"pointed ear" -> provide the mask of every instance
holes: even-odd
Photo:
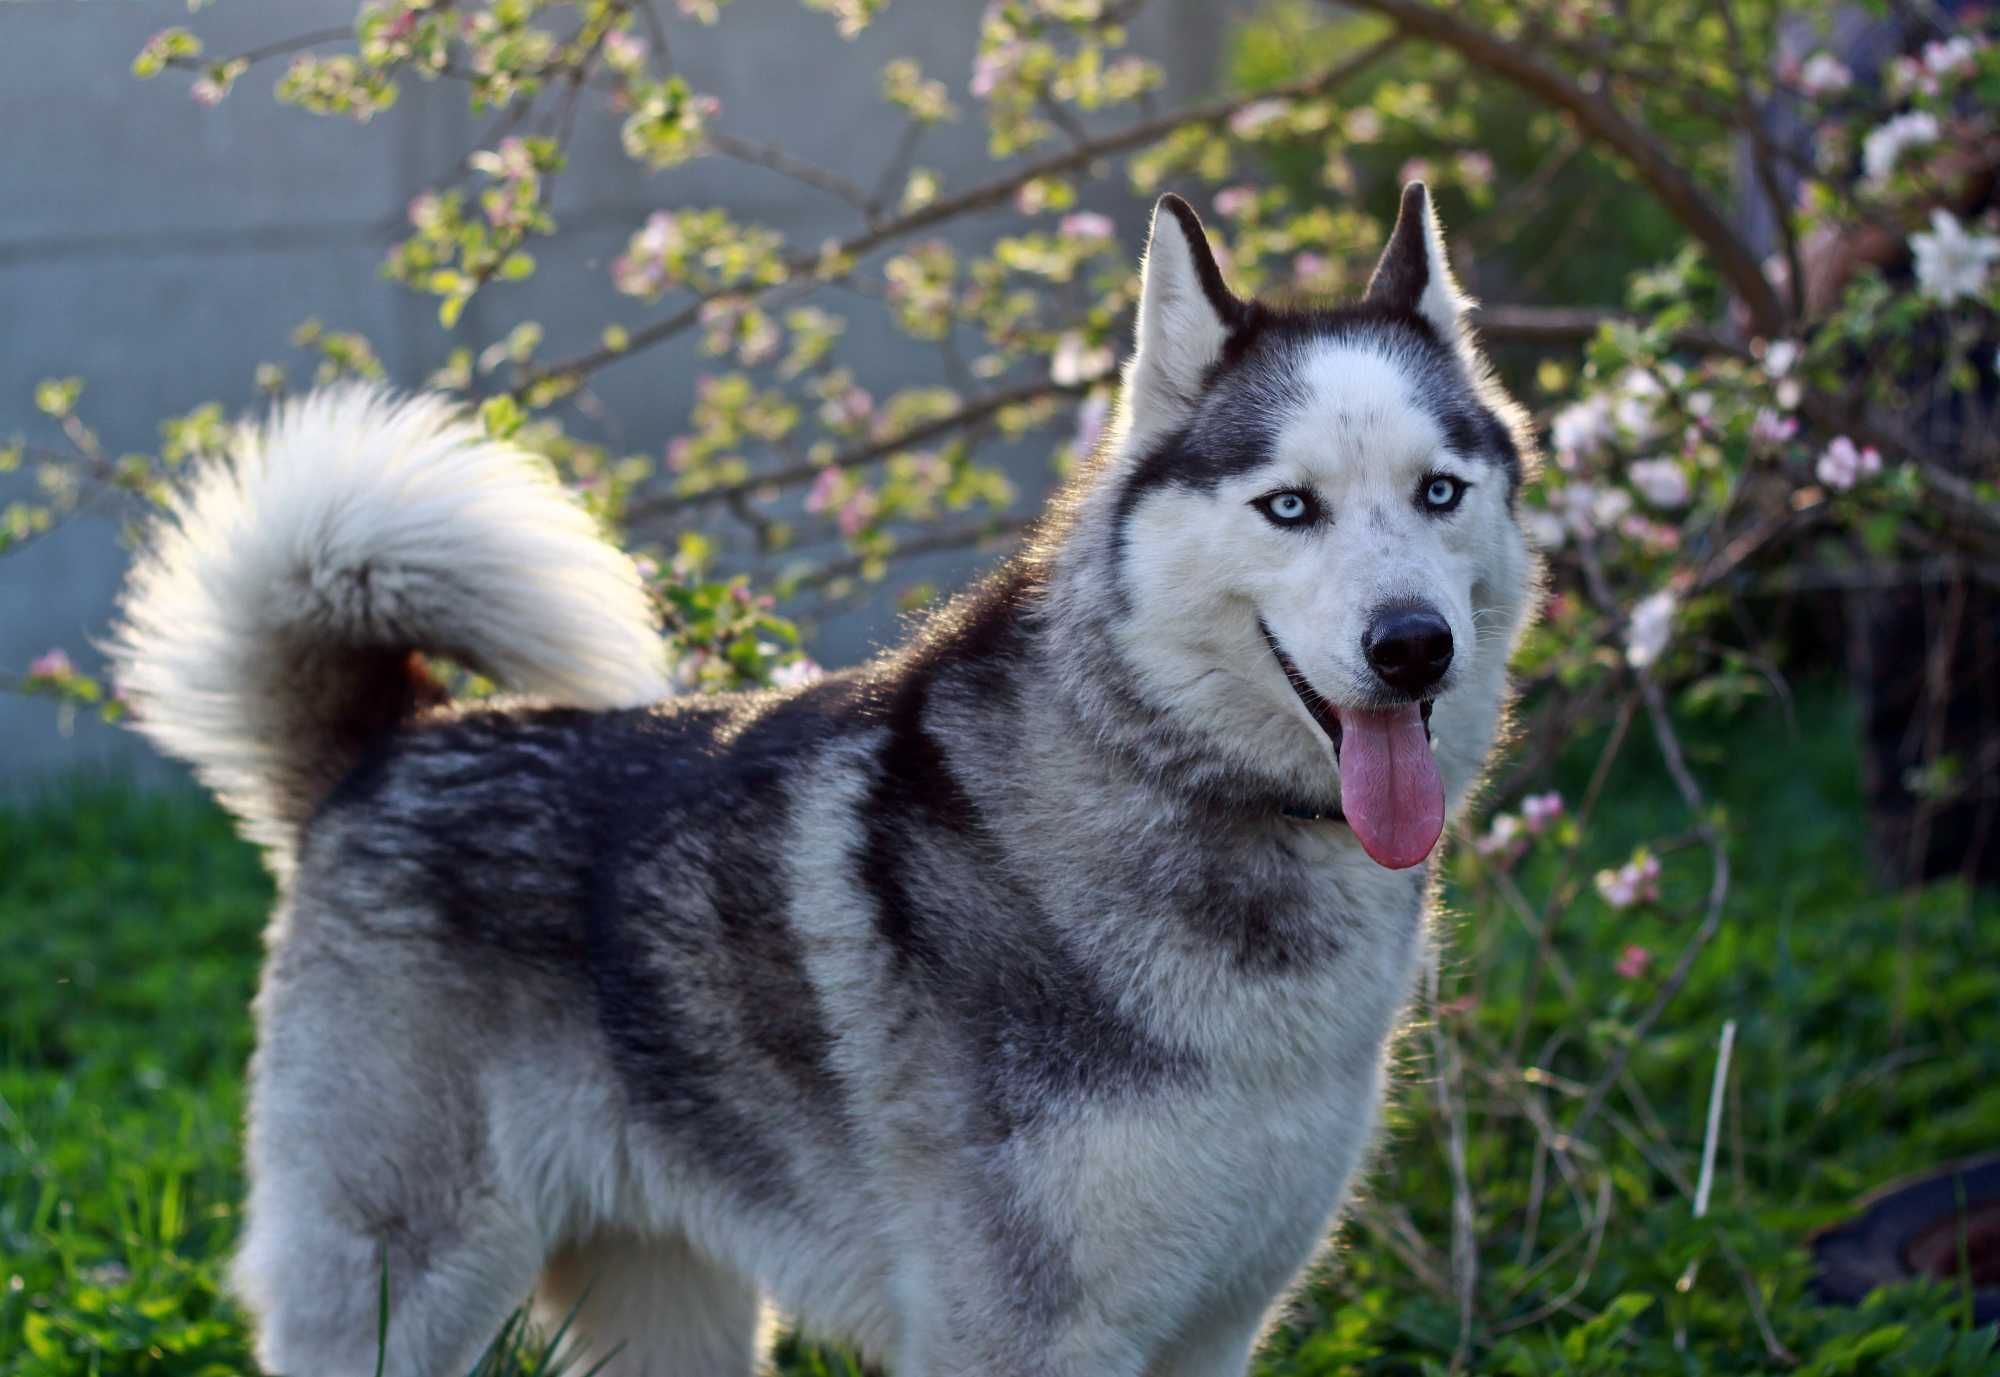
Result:
[[[1169,193],[1157,202],[1142,270],[1142,284],[1136,331],[1136,350],[1125,375],[1127,392],[1147,394],[1158,403],[1191,402],[1204,371],[1219,357],[1230,333],[1241,323],[1245,307],[1227,288],[1197,214],[1184,199]]]
[[[1461,293],[1450,272],[1442,234],[1427,187],[1420,181],[1412,181],[1404,189],[1395,226],[1366,290],[1366,301],[1412,312],[1427,320],[1447,343],[1458,349],[1466,346],[1465,314],[1471,302]]]

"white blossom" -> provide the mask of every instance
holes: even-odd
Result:
[[[1958,35],[1946,40],[1927,43],[1924,48],[1922,58],[1924,69],[1934,82],[1946,78],[1970,75],[1975,65],[1978,47],[1969,36]]]
[[[1595,875],[1595,885],[1600,895],[1614,909],[1625,909],[1643,902],[1656,901],[1659,896],[1658,881],[1661,867],[1658,858],[1646,853],[1616,870],[1602,870]],[[1632,978],[1643,972],[1645,962],[1631,958],[1632,948],[1628,948],[1625,956],[1621,958],[1620,973]]]
[[[1976,297],[1984,291],[1990,267],[2000,256],[2000,236],[1969,233],[1950,212],[1938,207],[1931,214],[1932,232],[1912,234],[1909,241],[1914,255],[1916,276],[1925,294],[1947,305],[1965,297]]]
[[[1567,529],[1562,517],[1553,512],[1539,509],[1526,509],[1521,514],[1521,524],[1529,540],[1537,547],[1544,550],[1552,550],[1562,547],[1567,535]]]
[[[1642,669],[1656,662],[1669,642],[1677,601],[1672,591],[1662,589],[1641,600],[1633,609],[1627,631],[1627,660],[1633,667]]]
[[[1823,97],[1844,92],[1852,85],[1852,71],[1831,54],[1822,51],[1814,54],[1803,63],[1799,76],[1800,86],[1810,96]]]
[[[1863,478],[1871,477],[1880,472],[1882,466],[1879,454],[1873,447],[1857,447],[1851,439],[1843,435],[1835,438],[1817,460],[1815,471],[1821,482],[1838,491],[1850,490]]]
[[[1909,149],[1935,143],[1942,133],[1937,119],[1926,111],[1912,111],[1889,119],[1866,135],[1863,141],[1863,165],[1868,180],[1879,183],[1886,179]]]
[[[1578,458],[1589,458],[1602,449],[1613,437],[1614,431],[1609,400],[1602,396],[1594,396],[1571,404],[1557,413],[1552,422],[1552,440],[1557,450]]]
[[[1633,485],[1648,502],[1657,507],[1666,508],[1680,507],[1688,501],[1691,491],[1689,481],[1681,465],[1672,459],[1660,458],[1635,462],[1628,468],[1628,475]]]

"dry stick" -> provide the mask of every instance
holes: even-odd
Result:
[[[1352,0],[1353,7],[1377,13],[1396,23],[1403,32],[1453,48],[1467,63],[1507,80],[1545,104],[1567,113],[1584,133],[1622,156],[1674,217],[1707,250],[1721,275],[1745,304],[1757,333],[1776,336],[1784,326],[1785,314],[1757,259],[1722,211],[1685,172],[1671,150],[1599,92],[1590,91],[1531,50],[1458,17],[1454,11],[1413,0]]]
[[[1373,1200],[1357,1201],[1349,1212],[1349,1218],[1364,1229],[1394,1256],[1428,1289],[1442,1299],[1451,1299],[1451,1283],[1429,1255],[1431,1251],[1404,1212],[1401,1218],[1391,1218],[1383,1207]]]
[[[961,216],[1002,207],[1028,181],[1077,173],[1102,158],[1154,142],[1189,124],[1217,124],[1253,102],[1268,99],[1303,99],[1328,93],[1385,55],[1402,41],[1401,33],[1391,33],[1326,72],[1262,92],[1208,102],[1128,126],[878,224],[824,250],[795,258],[787,264],[787,280],[808,272],[825,259],[852,260],[909,235]],[[590,372],[679,334],[699,319],[701,306],[715,297],[739,294],[736,288],[717,288],[699,295],[694,303],[666,319],[631,332],[623,349],[602,348],[539,369],[523,387],[545,379]],[[753,304],[775,288],[769,288],[752,296]]]
[[[1434,1056],[1436,1060],[1438,1094],[1448,1125],[1448,1157],[1453,1186],[1451,1261],[1452,1280],[1459,1310],[1459,1334],[1450,1365],[1452,1373],[1463,1371],[1472,1346],[1478,1261],[1475,1237],[1476,1218],[1467,1163],[1467,1128],[1456,1046],[1437,1011],[1439,1002],[1440,948],[1433,942],[1427,978]]]
[[[1589,1232],[1586,1253],[1576,1277],[1568,1289],[1552,1300],[1501,1325],[1495,1332],[1503,1334],[1533,1325],[1569,1308],[1588,1283],[1594,1269],[1608,1223],[1612,1198],[1612,1176],[1607,1169],[1600,1175],[1594,1218]]]

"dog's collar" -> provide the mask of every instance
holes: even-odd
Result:
[[[1280,815],[1293,821],[1310,822],[1328,821],[1342,823],[1346,822],[1344,812],[1337,808],[1330,810],[1323,810],[1296,803],[1283,803],[1280,807]]]

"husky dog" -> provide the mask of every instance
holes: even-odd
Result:
[[[1323,1241],[1373,1132],[1391,1043],[1425,946],[1426,860],[1481,770],[1504,714],[1505,665],[1536,579],[1514,511],[1531,439],[1476,352],[1427,192],[1411,185],[1364,302],[1333,310],[1277,307],[1232,296],[1192,209],[1171,195],[1155,211],[1132,356],[1108,436],[1019,556],[884,658],[791,691],[675,699],[642,581],[538,465],[435,402],[331,391],[284,408],[227,463],[200,473],[131,576],[114,657],[141,728],[195,767],[269,854],[282,886],[259,996],[247,1151],[251,1190],[234,1284],[258,1324],[261,1362],[293,1377],[374,1374],[383,1294],[392,1377],[458,1375],[527,1297],[619,1377],[743,1377],[757,1367],[767,1307],[905,1377],[1216,1377],[1243,1372],[1266,1317]],[[417,652],[448,654],[524,695],[502,706],[444,704]]]

